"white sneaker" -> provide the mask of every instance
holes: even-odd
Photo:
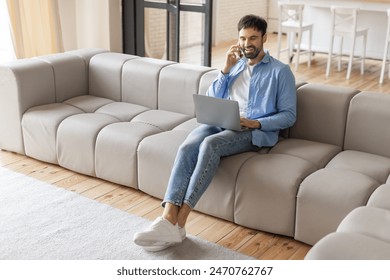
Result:
[[[154,252],[161,251],[177,243],[167,242],[158,242],[160,243],[156,243],[152,246],[143,246],[144,249],[148,251]],[[184,241],[186,237],[186,232],[185,228],[180,228],[179,226],[179,231],[181,238],[182,241]]]
[[[142,232],[136,232],[133,238],[134,243],[140,246],[146,247],[151,246],[162,245],[166,243],[179,243],[183,241],[179,232],[179,227],[166,220],[162,217],[158,217],[151,225],[150,228]]]

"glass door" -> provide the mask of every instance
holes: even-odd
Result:
[[[211,65],[211,46],[212,4],[212,0],[136,0],[134,8],[135,14],[135,54],[142,56],[157,58],[180,62],[209,66]]]

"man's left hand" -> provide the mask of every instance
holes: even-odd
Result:
[[[240,119],[240,124],[242,127],[246,127],[252,129],[257,129],[261,128],[261,126],[260,122],[256,120],[252,120],[242,117]]]

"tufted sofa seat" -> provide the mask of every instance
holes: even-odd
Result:
[[[387,184],[384,184],[377,188],[368,200],[367,206],[361,206],[352,210],[342,221],[338,226],[337,230],[327,235],[314,245],[305,257],[308,260],[322,260],[337,259],[360,260],[372,259],[377,260],[381,259],[390,260],[390,209],[389,205],[390,197],[390,178]]]
[[[0,148],[64,167],[71,170],[133,188],[158,198],[163,197],[178,147],[189,133],[197,126],[192,94],[206,94],[207,89],[218,74],[218,69],[110,52],[99,49],[83,49],[74,51],[16,61],[0,67]],[[380,212],[389,205],[388,199],[380,199],[390,192],[385,190],[390,172],[390,125],[390,95],[364,92],[348,88],[317,84],[297,83],[297,120],[293,127],[281,134],[280,141],[273,147],[263,147],[259,152],[249,152],[223,158],[209,188],[196,206],[196,210],[246,227],[292,237],[300,241],[313,245],[329,234],[344,235],[354,234],[386,243],[380,235],[374,236],[352,226],[359,218],[348,216],[362,208],[377,209],[358,215],[379,217],[374,224],[367,224],[367,228],[381,224],[384,217]]]

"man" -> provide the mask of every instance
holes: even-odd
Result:
[[[164,209],[162,216],[157,218],[147,230],[134,234],[134,242],[150,251],[160,251],[174,244],[182,242],[186,238],[185,226],[187,217],[209,185],[218,167],[221,157],[251,151],[255,151],[264,146],[273,146],[277,143],[279,130],[292,126],[296,119],[296,99],[295,80],[289,66],[284,64],[270,56],[264,49],[263,45],[267,39],[267,22],[260,17],[253,15],[246,15],[238,23],[239,36],[237,45],[231,46],[226,55],[225,65],[217,78],[209,88],[208,95],[213,97],[238,100],[241,116],[241,125],[249,129],[241,131],[233,131],[207,125],[202,125],[191,132],[179,148],[162,205]]]

